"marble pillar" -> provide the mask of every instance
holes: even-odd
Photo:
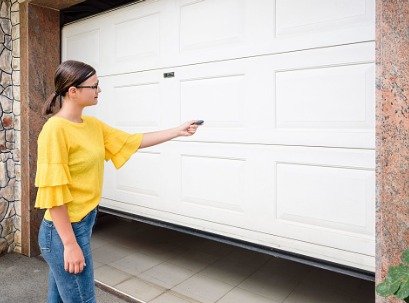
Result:
[[[21,123],[21,158],[22,168],[21,172],[22,184],[22,253],[29,256],[39,255],[39,249],[37,243],[38,228],[44,213],[34,208],[36,189],[34,184],[37,154],[37,137],[45,121],[40,115],[42,105],[49,94],[53,93],[53,75],[60,61],[60,40],[59,11],[24,2],[20,3],[21,37],[21,114],[23,123]]]
[[[376,0],[376,151],[377,155],[376,162],[377,196],[376,241],[376,278],[377,284],[384,277],[390,265],[394,265],[400,262],[401,252],[409,247],[409,99],[409,0]],[[377,297],[376,302],[403,302],[399,299]]]
[[[38,229],[44,212],[34,208],[36,189],[34,185],[37,154],[37,137],[45,121],[40,113],[43,104],[48,95],[54,92],[53,84],[55,71],[60,63],[61,57],[60,28],[60,10],[75,5],[85,0],[19,0],[20,18],[21,88],[21,182],[21,253],[30,256],[34,256],[40,254],[37,242]]]

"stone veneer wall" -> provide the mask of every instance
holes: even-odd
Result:
[[[20,36],[19,5],[18,0],[0,0],[0,107],[1,111],[0,124],[0,255],[9,252],[21,252],[21,186],[20,143],[20,46],[19,48]]]

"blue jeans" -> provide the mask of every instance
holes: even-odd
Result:
[[[48,303],[96,303],[94,285],[94,274],[91,250],[91,236],[97,213],[97,209],[95,209],[79,222],[72,224],[73,230],[76,237],[77,241],[83,252],[85,259],[86,266],[82,272],[78,274],[72,274],[64,270],[64,247],[55,227],[53,222],[44,219],[40,227],[38,239],[41,252],[43,257],[49,266],[48,285]]]

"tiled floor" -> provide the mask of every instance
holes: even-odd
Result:
[[[197,237],[137,222],[127,221],[108,215],[100,218],[94,231],[92,242],[95,271],[95,279],[143,302],[156,303],[250,303],[374,303],[374,283],[281,259]]]

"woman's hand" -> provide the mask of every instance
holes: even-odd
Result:
[[[85,259],[81,248],[80,247],[76,241],[75,243],[67,245],[64,246],[64,269],[70,273],[73,274],[77,274],[81,273],[86,265],[85,263]]]
[[[175,128],[167,129],[159,131],[147,133],[144,133],[140,148],[144,148],[156,145],[162,143],[166,142],[180,136],[190,136],[194,134],[199,126],[194,123],[200,120],[192,120],[187,122],[186,122],[179,126]]]
[[[193,124],[198,121],[200,120],[192,120],[184,123],[175,129],[179,130],[178,131],[178,136],[191,136],[195,134],[197,130],[200,125]]]

